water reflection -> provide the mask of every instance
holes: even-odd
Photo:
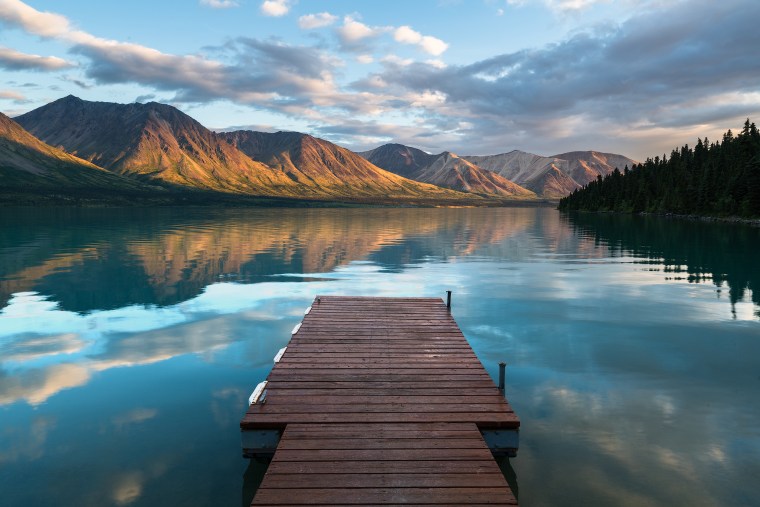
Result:
[[[520,456],[502,469],[520,478],[520,505],[752,505],[760,449],[757,358],[760,353],[758,307],[759,229],[638,217],[586,215],[562,216],[550,209],[154,210],[64,210],[3,210],[0,219],[0,487],[11,505],[34,505],[51,496],[73,505],[235,504],[252,493],[261,471],[239,459],[238,423],[250,389],[268,373],[272,359],[316,293],[438,297],[453,288],[455,317],[492,376],[499,361],[508,360],[508,395],[524,422]]]
[[[0,223],[0,302],[7,302],[11,294],[30,291],[48,295],[64,309],[76,312],[118,308],[134,304],[172,305],[196,296],[207,286],[221,279],[250,283],[268,280],[272,275],[315,273],[325,273],[354,260],[370,258],[390,271],[397,271],[410,263],[420,262],[429,257],[444,258],[455,255],[469,255],[482,246],[499,243],[533,224],[533,216],[528,210],[505,217],[479,210],[418,210],[414,213],[398,209],[352,210],[130,210],[67,210],[62,211],[36,210],[3,214]]]
[[[668,280],[685,281],[691,283],[712,282],[719,288],[727,285],[729,301],[734,305],[748,296],[755,305],[760,306],[760,263],[758,257],[760,242],[760,228],[722,223],[708,223],[677,219],[668,220],[659,217],[607,214],[577,213],[566,215],[565,220],[580,233],[594,239],[595,243],[604,245],[615,255],[631,255],[653,265],[653,270],[663,272]]]

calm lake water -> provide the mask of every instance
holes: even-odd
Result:
[[[522,420],[520,452],[512,462],[521,506],[760,506],[760,228],[641,217],[583,215],[566,217],[551,209],[379,209],[325,210],[253,209],[62,210],[6,209],[0,210],[0,489],[3,506],[202,505],[247,505],[263,469],[241,458],[238,424],[251,389],[269,373],[273,357],[316,294],[441,297],[453,290],[453,314],[489,373],[496,377],[498,361],[507,360],[507,396]]]

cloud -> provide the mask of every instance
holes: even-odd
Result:
[[[87,368],[76,364],[64,363],[40,369],[25,370],[21,372],[14,372],[12,376],[5,372],[0,370],[0,405],[10,404],[20,400],[25,400],[31,405],[39,405],[55,394],[63,390],[84,385],[90,380],[90,373]]]
[[[23,53],[10,48],[0,47],[0,68],[7,70],[24,70],[53,71],[73,67],[73,64],[63,59],[51,56],[47,57],[31,54]]]
[[[670,149],[698,129],[713,138],[741,117],[760,115],[759,62],[751,50],[760,44],[760,34],[749,20],[760,18],[760,3],[743,0],[646,1],[645,8],[620,23],[600,24],[584,31],[575,31],[555,44],[502,54],[467,64],[450,65],[435,57],[421,63],[400,55],[381,57],[389,48],[377,41],[382,35],[435,56],[446,51],[446,42],[423,34],[406,25],[394,27],[366,24],[356,16],[345,16],[340,24],[327,13],[312,14],[298,19],[303,28],[331,21],[340,47],[360,63],[380,62],[380,67],[357,67],[367,73],[348,83],[342,68],[346,63],[323,46],[294,45],[275,40],[237,38],[217,48],[217,60],[199,54],[177,55],[140,45],[100,38],[74,28],[64,16],[38,11],[16,0],[0,2],[0,19],[31,34],[64,42],[74,54],[83,56],[80,69],[92,84],[136,83],[177,103],[206,103],[223,99],[298,120],[324,132],[341,132],[340,140],[355,145],[366,141],[378,127],[397,122],[398,132],[407,132],[411,141],[424,138],[422,128],[439,130],[425,146],[438,151],[501,152],[514,148],[546,154],[583,148],[625,153],[637,159]],[[589,4],[554,1],[553,7],[567,9]],[[356,136],[353,140],[343,125],[356,125]],[[432,140],[453,143],[433,147]],[[437,97],[433,103],[419,97]],[[621,3],[627,10],[634,2]]]
[[[240,6],[238,2],[234,0],[200,0],[200,4],[205,6],[217,9],[222,9],[235,7]]]
[[[611,0],[506,0],[507,5],[518,7],[520,7],[529,3],[540,3],[555,13],[562,14],[574,11],[578,11],[586,9],[598,3],[610,3]]]
[[[266,0],[261,3],[260,10],[265,16],[276,17],[280,17],[285,15],[289,12],[291,5],[291,0]]]
[[[197,55],[175,55],[137,44],[99,38],[82,31],[71,30],[68,21],[60,16],[37,11],[19,2],[11,1],[0,4],[0,18],[18,26],[35,35],[55,38],[71,44],[71,52],[84,56],[90,60],[84,68],[85,74],[99,84],[136,83],[176,93],[171,100],[177,102],[206,102],[222,99],[228,99],[242,104],[261,105],[271,109],[295,115],[299,107],[303,114],[312,114],[305,106],[312,101],[321,105],[334,106],[340,102],[331,70],[340,63],[319,49],[303,46],[293,46],[278,42],[266,42],[248,38],[239,38],[219,49],[226,52],[231,63],[224,63]],[[45,24],[46,19],[57,22],[56,30]]]
[[[307,30],[325,27],[332,25],[338,18],[334,15],[327,12],[323,12],[321,13],[304,15],[299,18],[298,23],[301,29]]]
[[[345,16],[342,25],[336,29],[336,33],[340,42],[342,51],[358,51],[366,53],[369,49],[368,42],[376,38],[385,33],[392,31],[393,27],[371,26],[365,24],[351,16]]]
[[[118,430],[121,430],[128,426],[142,423],[151,419],[155,418],[158,413],[158,410],[153,408],[136,408],[124,413],[112,417],[111,421]]]
[[[506,0],[506,5],[514,7],[521,7],[531,4],[539,4],[558,16],[577,15],[589,10],[598,5],[602,5],[606,4],[614,7],[620,13],[625,13],[626,17],[631,14],[640,13],[651,10],[657,10],[680,3],[685,3],[690,0]],[[503,15],[504,9],[498,9],[501,13],[497,15]]]
[[[74,84],[78,87],[86,90],[92,88],[92,85],[85,82],[79,79],[74,78],[69,76],[63,76],[60,78],[64,81],[69,82]]]
[[[380,61],[393,67],[398,66],[405,67],[411,65],[416,62],[412,59],[406,58],[402,58],[394,54],[390,54],[385,56],[380,59]]]
[[[493,132],[512,130],[511,143],[525,141],[516,136],[516,132],[529,132],[533,136],[545,134],[554,139],[557,147],[592,138],[613,142],[615,136],[623,136],[693,112],[694,103],[723,96],[729,92],[741,97],[745,117],[760,112],[757,78],[760,73],[760,61],[750,49],[760,45],[760,33],[753,28],[752,19],[760,19],[760,3],[735,0],[720,3],[698,0],[685,9],[680,5],[634,17],[622,23],[576,34],[557,44],[500,55],[467,65],[451,66],[440,69],[418,63],[386,69],[377,76],[389,85],[385,93],[436,91],[447,96],[445,107],[438,112],[478,118],[479,131],[476,136],[481,144],[510,142],[504,135],[496,137]],[[737,113],[735,105],[724,99],[703,118],[729,117]],[[560,133],[543,127],[552,123],[559,124],[571,119],[573,127]],[[692,126],[699,118],[691,116],[679,124]],[[413,34],[401,32],[402,40],[415,41]],[[648,136],[641,144],[651,143],[654,136]]]
[[[156,99],[158,97],[154,94],[144,94],[136,97],[134,101],[136,103],[144,103],[152,101]]]
[[[17,103],[21,103],[26,102],[26,97],[22,94],[14,91],[6,90],[0,90],[0,99],[11,100]]]
[[[0,3],[0,20],[8,24],[21,26],[28,32],[44,37],[56,37],[61,36],[71,31],[70,25],[68,19],[61,15],[45,12],[38,11],[18,0],[5,0]]]
[[[418,32],[414,31],[411,27],[405,25],[397,28],[394,32],[394,38],[398,43],[416,45],[424,51],[434,56],[438,56],[447,50],[448,44],[441,40],[431,36],[424,36]]]
[[[44,357],[66,354],[72,354],[81,350],[84,346],[84,342],[74,333],[65,333],[60,335],[45,336],[35,335],[21,336],[12,341],[4,347],[3,360],[6,361],[23,362],[30,361]]]
[[[48,417],[35,417],[31,424],[4,424],[3,433],[0,437],[0,463],[17,462],[23,460],[33,461],[42,457],[47,449],[46,444],[49,435],[56,426],[55,419]]]
[[[575,11],[579,11],[590,7],[598,3],[609,3],[611,0],[543,0],[547,7],[554,11],[562,12]]]
[[[139,499],[143,492],[145,480],[144,474],[140,471],[135,471],[128,473],[123,473],[119,475],[113,487],[112,498],[116,505],[127,505],[134,502]]]

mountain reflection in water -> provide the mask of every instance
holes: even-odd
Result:
[[[744,226],[613,215],[561,215],[553,209],[62,209],[4,209],[0,216],[0,485],[6,505],[37,505],[54,498],[63,505],[95,505],[232,504],[249,495],[262,471],[240,460],[238,423],[251,388],[266,377],[275,355],[316,294],[442,297],[445,290],[454,290],[453,315],[491,376],[500,360],[508,360],[507,395],[524,423],[519,457],[509,463],[519,480],[521,505],[751,505],[760,502],[756,489],[760,386],[756,362],[760,350],[759,229]]]

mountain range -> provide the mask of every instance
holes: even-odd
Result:
[[[250,131],[214,132],[172,106],[155,102],[126,104],[86,101],[70,95],[14,118],[0,117],[0,190],[44,193],[51,188],[113,192],[178,193],[276,197],[331,201],[473,204],[561,197],[595,178],[636,162],[623,156],[590,152],[574,152],[547,158],[518,151],[492,156],[459,156],[448,151],[435,155],[413,148],[393,143],[358,154],[327,141],[299,132],[266,133]]]
[[[396,174],[412,179],[471,193],[496,195],[505,197],[536,198],[536,194],[491,171],[485,170],[451,152],[444,152],[435,156],[418,149],[398,144],[387,144],[359,154],[373,164]]]
[[[591,151],[576,151],[545,157],[516,150],[504,154],[485,156],[467,156],[463,158],[485,169],[494,172],[547,198],[560,198],[596,179],[598,175],[604,176],[611,173],[616,168],[622,171],[625,166],[631,167],[639,163],[625,156]]]

